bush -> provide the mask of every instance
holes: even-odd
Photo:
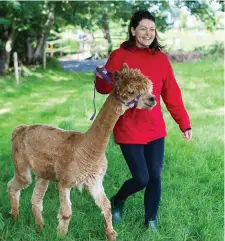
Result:
[[[224,55],[224,46],[222,42],[215,42],[217,43],[208,46],[204,46],[196,48],[195,49],[195,50],[200,52],[203,58],[204,57],[212,57],[210,56],[217,57],[223,57]]]

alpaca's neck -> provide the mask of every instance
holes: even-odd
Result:
[[[87,138],[88,142],[87,144],[92,150],[96,150],[97,152],[101,152],[105,150],[109,140],[110,134],[112,131],[118,119],[124,112],[122,107],[122,103],[116,100],[112,93],[107,97],[107,98],[105,102],[95,120],[88,131],[86,133]]]

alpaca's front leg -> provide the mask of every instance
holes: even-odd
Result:
[[[59,183],[59,187],[60,205],[60,209],[58,215],[58,221],[59,221],[57,229],[60,236],[61,235],[66,235],[68,231],[68,227],[71,217],[72,212],[71,205],[70,196],[70,192],[71,188],[66,188],[62,187]]]
[[[108,240],[115,240],[117,235],[114,229],[113,228],[112,221],[111,206],[110,202],[106,196],[104,190],[101,179],[98,179],[95,184],[91,186],[89,186],[89,190],[95,201],[98,207],[102,210],[102,214],[103,214],[105,219],[105,223],[106,235]]]

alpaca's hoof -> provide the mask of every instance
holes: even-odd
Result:
[[[14,221],[18,218],[19,214],[20,213],[16,210],[11,210],[10,215],[11,219]]]
[[[63,237],[67,235],[68,231],[68,229],[66,228],[59,227],[58,226],[57,231],[58,236]]]
[[[44,223],[40,221],[41,222],[36,222],[36,226],[37,230],[41,231],[44,227]]]
[[[43,227],[45,227],[43,226],[45,225],[41,226],[37,224],[36,225],[36,232],[38,233],[42,233],[44,229]]]
[[[111,241],[116,240],[117,235],[116,231],[112,230],[113,231],[107,231],[106,234],[108,240],[113,240]]]

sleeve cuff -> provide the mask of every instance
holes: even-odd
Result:
[[[187,127],[184,131],[184,132],[192,129],[190,126],[188,129]]]

